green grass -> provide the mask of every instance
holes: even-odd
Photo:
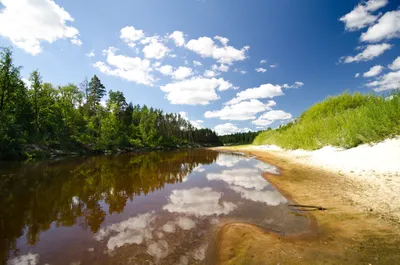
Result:
[[[390,98],[374,95],[367,95],[358,93],[352,94],[346,93],[333,97],[329,97],[323,101],[314,105],[304,112],[296,122],[292,122],[280,128],[263,132],[256,137],[253,143],[255,145],[270,144],[274,144],[286,149],[299,149],[314,150],[329,145],[340,147],[349,148],[365,143],[377,142],[378,141],[400,135],[400,92],[392,93]]]

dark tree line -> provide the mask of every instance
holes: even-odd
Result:
[[[254,141],[255,137],[261,132],[254,132],[248,131],[250,132],[238,133],[227,135],[219,136],[219,140],[225,145],[244,144],[250,144]]]
[[[106,88],[96,75],[78,85],[72,84],[61,86],[55,86],[43,81],[38,71],[32,72],[30,76],[30,88],[23,82],[19,72],[21,68],[14,65],[11,50],[7,48],[1,48],[0,53],[0,159],[11,158],[23,154],[27,155],[25,147],[29,144],[68,150],[84,150],[89,151],[104,150],[173,147],[196,143],[210,145],[220,145],[219,140],[215,133],[208,129],[196,129],[190,123],[178,114],[166,113],[159,109],[127,103],[123,93],[119,91],[109,91],[107,101],[103,105],[101,100],[106,94]]]

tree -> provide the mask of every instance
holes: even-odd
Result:
[[[95,75],[94,75],[88,85],[89,86],[88,97],[87,101],[93,112],[96,112],[96,107],[99,105],[102,98],[105,95],[106,91],[105,87],[101,82],[99,78]]]

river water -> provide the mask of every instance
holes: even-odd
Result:
[[[108,264],[215,264],[218,227],[228,222],[241,222],[253,224],[266,230],[284,234],[300,233],[308,228],[308,219],[288,206],[290,202],[265,180],[261,173],[279,174],[279,170],[273,166],[244,155],[199,149],[195,150],[164,152],[155,152],[131,155],[103,156],[28,164],[18,163],[0,163],[0,262],[4,264],[47,264],[51,265]]]

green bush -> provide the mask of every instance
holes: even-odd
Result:
[[[287,149],[298,149],[315,150],[327,145],[348,148],[354,147],[360,144],[380,141],[400,134],[400,93],[397,92],[388,97],[373,95],[365,95],[358,93],[352,94],[346,93],[333,97],[329,97],[323,101],[314,105],[304,112],[297,121],[293,122],[274,130],[266,131],[258,135],[252,144],[258,145],[265,144],[274,144]]]

